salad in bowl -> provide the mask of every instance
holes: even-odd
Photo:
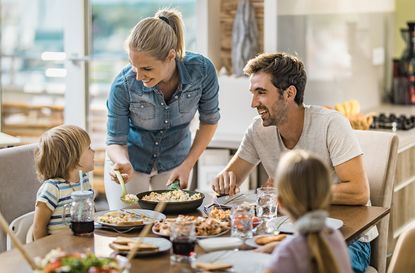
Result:
[[[58,248],[51,250],[43,259],[36,256],[35,261],[38,267],[37,272],[42,273],[127,273],[129,266],[125,266],[128,262],[126,258],[121,256],[111,257],[97,257],[93,252],[85,253],[77,252],[67,253]],[[124,268],[127,268],[123,271],[120,271]]]

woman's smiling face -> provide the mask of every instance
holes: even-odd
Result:
[[[170,55],[167,57],[165,61],[162,61],[145,52],[142,52],[133,50],[129,50],[129,60],[131,64],[136,75],[136,79],[143,82],[144,86],[149,87],[153,87],[161,82],[166,80],[170,77],[169,72],[169,62],[171,62]]]

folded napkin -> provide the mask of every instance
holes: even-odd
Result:
[[[242,244],[243,243],[241,239],[234,237],[218,237],[216,238],[211,238],[200,240],[198,242],[199,246],[205,251],[207,252],[219,250],[228,250],[235,249],[239,248]]]

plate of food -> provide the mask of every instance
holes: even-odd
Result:
[[[205,196],[202,192],[184,190],[178,189],[173,190],[159,190],[142,192],[137,194],[139,204],[141,208],[153,210],[159,202],[166,202],[166,206],[163,212],[170,213],[178,213],[195,210],[201,205]]]
[[[121,210],[104,211],[96,213],[95,222],[99,224],[104,228],[114,228],[122,230],[125,229],[130,229],[136,227],[142,227],[147,224],[151,224],[163,220],[167,217],[163,214],[155,211],[142,209],[123,209]]]
[[[256,248],[266,245],[270,243],[277,242],[281,242],[288,237],[289,237],[292,235],[282,234],[275,235],[271,234],[265,234],[263,235],[258,235],[252,238],[246,240],[245,243],[249,246]]]
[[[203,238],[214,237],[219,236],[225,234],[230,230],[230,226],[229,222],[219,220],[211,217],[191,216],[184,215],[180,215],[176,218],[169,218],[154,224],[152,228],[153,233],[163,237],[170,237],[170,228],[173,223],[177,221],[190,221],[195,223],[196,238]]]
[[[130,266],[126,257],[117,255],[116,257],[97,257],[94,253],[90,252],[86,253],[76,252],[66,253],[59,248],[57,249],[52,249],[44,258],[36,257],[35,262],[39,269],[35,271],[44,273],[47,272],[100,272],[123,273],[128,273]]]
[[[118,237],[110,243],[109,247],[119,254],[126,255],[130,251],[134,244],[138,242],[138,246],[136,256],[152,255],[168,251],[172,247],[172,243],[168,240],[163,238],[149,237],[137,238],[139,237]]]

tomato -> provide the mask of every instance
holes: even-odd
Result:
[[[55,271],[55,269],[59,268],[61,266],[61,262],[58,260],[55,261],[47,264],[45,268],[43,269],[43,273],[50,273]]]
[[[261,221],[258,217],[254,216],[252,219],[253,227],[254,227],[258,226],[261,222]]]

